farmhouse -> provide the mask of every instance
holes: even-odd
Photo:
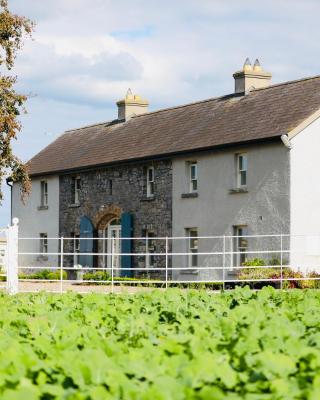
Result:
[[[109,268],[112,262],[121,274],[121,268],[155,268],[164,265],[164,256],[158,254],[168,245],[165,238],[170,236],[169,247],[175,254],[170,261],[171,266],[185,268],[174,273],[174,278],[188,280],[207,278],[210,271],[197,270],[201,266],[219,265],[221,258],[202,254],[222,248],[221,238],[208,238],[216,235],[239,236],[229,239],[222,245],[238,254],[228,257],[227,263],[230,267],[241,264],[249,257],[247,253],[250,245],[246,235],[292,234],[292,240],[284,245],[298,249],[302,239],[294,239],[295,235],[318,235],[320,223],[319,147],[320,141],[320,76],[271,85],[271,74],[263,70],[257,60],[253,66],[247,59],[242,69],[234,74],[235,86],[234,93],[198,102],[152,112],[148,112],[148,102],[128,91],[124,99],[117,102],[118,118],[111,121],[68,131],[31,159],[29,165],[33,189],[30,197],[24,206],[20,200],[18,183],[13,186],[13,216],[20,219],[20,236],[39,239],[20,241],[20,249],[42,255],[21,255],[19,264],[29,266],[58,264],[58,256],[50,254],[59,252],[59,236],[67,238],[64,249],[65,253],[76,253],[65,258],[67,265],[103,266]],[[319,259],[318,244],[314,240],[307,263],[316,265]],[[296,263],[306,262],[300,258],[297,250]],[[109,255],[92,256],[91,252]],[[140,255],[130,257],[131,251]],[[127,253],[120,257],[118,252]]]

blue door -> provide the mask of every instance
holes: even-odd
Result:
[[[80,221],[80,253],[93,253],[93,238],[94,228],[92,223],[88,217],[84,216],[83,216]],[[83,267],[93,267],[93,255],[88,254],[82,254],[84,255],[80,255],[79,259],[80,263]]]
[[[121,253],[127,253],[127,255],[122,255],[121,258],[121,276],[126,277],[132,277],[132,270],[130,270],[132,267],[132,255],[128,255],[132,253],[133,245],[133,240],[131,239],[133,235],[133,219],[131,213],[123,213],[121,217]]]

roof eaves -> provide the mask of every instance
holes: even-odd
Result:
[[[30,177],[33,177],[49,175],[59,175],[91,170],[104,167],[120,165],[125,165],[134,163],[139,162],[144,162],[154,160],[160,160],[169,159],[174,157],[179,156],[214,150],[220,150],[226,148],[265,142],[270,142],[279,140],[281,133],[277,134],[279,135],[271,136],[259,139],[253,139],[249,140],[222,144],[200,148],[183,150],[162,154],[156,154],[148,156],[129,159],[119,160],[112,162],[103,163],[77,167],[66,169],[50,171],[46,172],[44,171],[37,173],[30,173]]]

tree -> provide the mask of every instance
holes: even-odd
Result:
[[[33,22],[27,18],[13,14],[8,10],[8,0],[0,0],[0,65],[2,72],[0,69],[0,183],[6,174],[9,174],[14,182],[18,181],[21,182],[21,194],[23,199],[30,192],[31,184],[27,171],[27,167],[13,154],[12,147],[12,141],[16,138],[22,127],[19,118],[20,114],[26,112],[24,105],[27,97],[16,92],[14,87],[18,77],[11,75],[9,71],[13,68],[17,53],[22,47],[24,40],[27,36],[31,36],[34,26]],[[3,195],[0,188],[0,203]]]

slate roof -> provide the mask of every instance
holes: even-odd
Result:
[[[29,170],[31,175],[36,175],[74,170],[89,167],[140,159],[155,158],[223,146],[272,139],[289,132],[320,108],[320,76],[270,86],[266,88],[253,90],[248,95],[229,95],[185,105],[161,110],[134,117],[126,122],[117,123],[113,122],[99,124],[69,131],[63,134],[29,161]]]

